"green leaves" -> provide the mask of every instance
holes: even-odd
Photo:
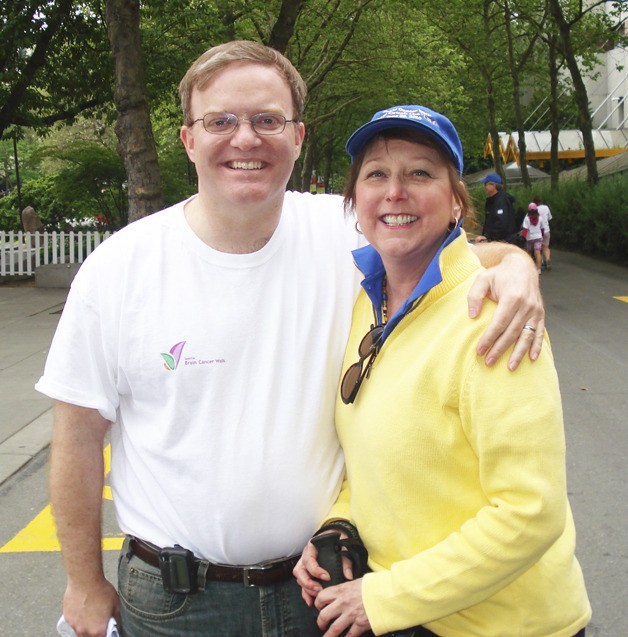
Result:
[[[0,4],[0,18],[2,47],[0,56],[4,62],[0,83],[0,137],[11,124],[32,127],[41,131],[58,121],[66,121],[86,109],[108,104],[111,99],[111,69],[108,46],[97,2],[75,2],[63,0],[58,2],[7,2]]]
[[[343,144],[350,133],[379,109],[394,104],[421,103],[446,113],[455,123],[461,135],[467,164],[479,165],[490,122],[496,131],[515,129],[512,76],[508,63],[508,41],[504,19],[507,1],[515,53],[520,53],[535,34],[541,37],[521,73],[522,93],[530,97],[529,112],[549,93],[546,37],[552,30],[544,13],[545,4],[534,0],[270,0],[146,0],[141,3],[141,40],[148,100],[166,198],[171,203],[192,193],[195,178],[177,136],[181,120],[177,85],[192,61],[210,46],[236,37],[272,42],[287,53],[309,84],[310,94],[304,117],[307,130],[306,143],[291,187],[307,189],[312,169],[325,174],[339,191],[348,163]],[[0,4],[0,132],[12,133],[17,125],[49,137],[58,122],[78,122],[72,133],[82,138],[80,113],[106,126],[115,122],[113,64],[103,16],[106,0],[90,0],[28,3],[24,0],[8,0]],[[59,186],[49,193],[54,201],[67,201],[69,216],[77,206],[86,211],[103,210],[113,226],[124,223],[126,206],[120,166],[115,159],[115,141],[107,141],[107,152],[93,147],[89,144],[71,147],[76,157],[52,150],[50,141],[38,160],[40,170],[59,179]],[[574,22],[571,31],[576,54],[588,64],[601,42],[618,42],[622,36],[613,27],[612,7],[619,9],[619,3],[596,2],[600,7]],[[578,3],[556,0],[568,11],[567,19],[575,20]],[[573,98],[569,108],[559,108],[561,115],[574,113]],[[23,186],[33,177],[24,166]],[[20,151],[22,161],[30,154]],[[78,197],[68,199],[73,190]]]

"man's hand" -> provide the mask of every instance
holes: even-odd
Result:
[[[537,359],[542,347],[544,331],[544,308],[540,290],[538,273],[533,262],[526,253],[516,247],[501,244],[497,247],[493,244],[486,244],[481,250],[476,252],[485,266],[491,265],[487,261],[496,260],[493,253],[487,260],[484,251],[491,249],[501,251],[501,261],[478,276],[468,295],[469,316],[473,318],[479,315],[485,298],[495,300],[498,304],[490,324],[478,343],[477,351],[480,356],[485,356],[486,365],[491,366],[515,342],[515,346],[508,362],[508,369],[515,370],[527,352],[532,361]]]
[[[63,613],[67,622],[71,625],[78,637],[105,637],[110,617],[114,617],[119,624],[119,598],[114,586],[104,578],[86,590],[74,587],[71,582],[67,585],[63,603]]]

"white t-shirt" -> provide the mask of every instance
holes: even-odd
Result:
[[[549,230],[547,222],[539,215],[538,223],[535,225],[531,223],[529,215],[526,215],[523,222],[522,227],[528,230],[527,237],[526,236],[527,241],[533,241],[542,239],[543,235],[543,232],[548,232]]]
[[[540,204],[537,206],[537,210],[541,219],[545,221],[547,228],[546,232],[549,232],[549,222],[552,218],[552,215],[550,209],[546,204]]]
[[[45,371],[35,388],[55,399],[99,410],[113,424],[111,486],[120,530],[163,547],[178,544],[213,562],[244,565],[299,553],[333,503],[343,478],[343,459],[333,424],[335,397],[360,276],[349,252],[361,243],[352,221],[344,216],[340,197],[288,192],[280,223],[267,245],[253,254],[236,255],[217,252],[202,242],[186,224],[182,203],[135,222],[106,240],[84,263],[75,279],[49,353]]]

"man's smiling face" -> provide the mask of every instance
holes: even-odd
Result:
[[[211,134],[204,129],[201,121],[181,128],[181,137],[189,157],[196,167],[200,193],[211,199],[215,206],[265,207],[282,200],[286,186],[300,152],[304,134],[303,124],[288,122],[284,131],[274,135],[260,135],[253,130],[248,118],[260,113],[276,113],[291,121],[295,115],[290,88],[286,81],[274,67],[248,62],[238,62],[230,65],[215,75],[205,87],[192,91],[191,110],[194,121],[208,113],[233,113],[240,119],[236,131],[223,135]]]

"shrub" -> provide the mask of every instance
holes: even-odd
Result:
[[[549,181],[536,182],[530,189],[519,186],[512,187],[508,190],[516,197],[517,205],[527,209],[527,205],[538,194],[552,211],[551,229],[552,245],[558,247],[628,265],[628,174],[617,174],[602,178],[596,186],[590,186],[586,181],[572,180],[560,182],[558,190],[551,191]],[[478,204],[479,210],[483,210],[483,201]]]
[[[58,229],[61,221],[68,216],[68,204],[58,195],[55,178],[50,176],[41,176],[23,183],[21,189],[21,204],[23,208],[29,205],[33,207],[48,230]],[[21,229],[21,219],[16,189],[14,191],[0,200],[0,229],[7,231]]]

